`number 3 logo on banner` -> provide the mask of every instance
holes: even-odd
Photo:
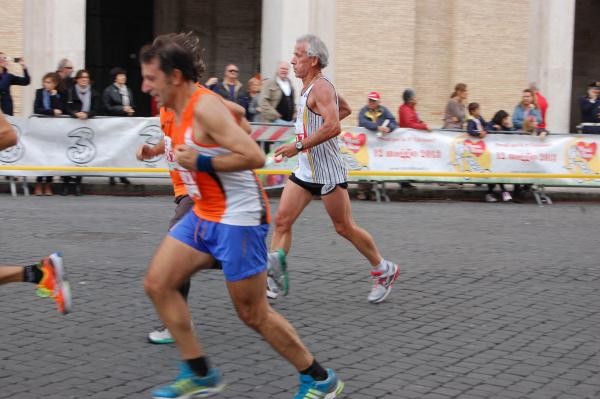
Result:
[[[21,137],[22,133],[20,128],[16,125],[11,123],[11,125],[16,132],[17,132],[18,140],[17,144],[2,151],[0,151],[0,162],[5,163],[12,163],[16,162],[21,159],[25,152],[25,148],[21,141]]]
[[[73,162],[77,164],[84,164],[88,163],[94,159],[97,151],[94,143],[93,142],[94,133],[89,127],[83,127],[74,130],[68,133],[67,137],[77,139],[67,148],[67,157]]]

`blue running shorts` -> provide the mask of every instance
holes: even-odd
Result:
[[[169,232],[170,236],[199,251],[210,254],[221,263],[227,281],[232,282],[242,280],[267,270],[267,252],[266,241],[269,225],[265,224],[254,226],[237,226],[208,221],[199,218],[192,209]]]

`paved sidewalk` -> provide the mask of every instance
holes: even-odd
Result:
[[[385,256],[402,262],[402,277],[387,301],[377,306],[365,301],[370,287],[367,264],[352,246],[335,234],[320,202],[315,200],[298,220],[291,258],[291,295],[275,303],[275,308],[289,318],[321,363],[335,369],[348,385],[343,397],[352,399],[459,398],[591,399],[600,397],[600,252],[598,241],[599,204],[562,204],[541,208],[532,204],[436,203],[393,203],[352,202],[357,222],[372,233]],[[0,398],[35,399],[127,399],[150,398],[149,390],[174,378],[177,353],[173,345],[157,346],[146,343],[146,333],[158,323],[141,281],[148,261],[163,235],[174,206],[170,197],[119,197],[105,196],[12,198],[5,194],[0,195],[0,243],[2,263],[27,263],[58,248],[64,253],[74,290],[74,312],[60,317],[49,301],[35,297],[32,284],[16,284],[0,286]],[[222,369],[229,386],[219,398],[291,398],[297,386],[297,374],[234,315],[219,271],[198,273],[192,284],[190,302],[197,329],[214,364]]]

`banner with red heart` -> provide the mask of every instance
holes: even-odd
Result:
[[[486,146],[484,142],[480,140],[475,142],[471,140],[465,140],[464,144],[471,153],[477,157],[481,156],[485,152]]]
[[[595,156],[597,149],[597,143],[593,142],[594,143],[582,142],[584,141],[580,141],[576,143],[576,147],[579,154],[584,160],[589,161]]]
[[[366,134],[362,133],[357,134],[353,134],[349,132],[344,132],[341,136],[341,140],[348,149],[354,153],[357,153],[365,144],[367,139]]]

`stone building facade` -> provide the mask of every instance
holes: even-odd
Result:
[[[485,117],[489,119],[498,108],[512,112],[528,82],[535,82],[549,101],[548,126],[553,131],[569,131],[573,95],[573,58],[576,0],[483,0],[476,2],[464,0],[375,0],[367,4],[357,0],[153,0],[143,0],[143,4],[153,4],[154,17],[152,30],[155,34],[180,30],[197,30],[206,43],[209,75],[220,75],[225,63],[234,62],[240,65],[242,82],[259,71],[263,77],[273,76],[277,61],[290,59],[296,37],[312,32],[323,38],[331,51],[331,64],[325,71],[335,82],[340,92],[357,112],[365,104],[368,91],[376,90],[382,93],[384,103],[396,114],[404,88],[415,88],[419,101],[418,110],[422,118],[433,126],[440,126],[444,107],[455,84],[461,81],[469,85],[469,101],[480,102]],[[24,90],[15,89],[15,97],[29,104],[43,72],[54,69],[57,61],[64,56],[72,58],[78,68],[86,62],[86,47],[94,44],[86,41],[86,0],[0,0],[0,17],[9,22],[0,27],[0,51],[27,56],[34,80],[32,85]],[[593,1],[581,0],[577,4],[593,8]],[[65,23],[75,32],[63,33]],[[29,107],[21,107],[21,113],[28,114]],[[356,114],[347,123],[356,124]],[[594,68],[575,68],[580,71]]]

